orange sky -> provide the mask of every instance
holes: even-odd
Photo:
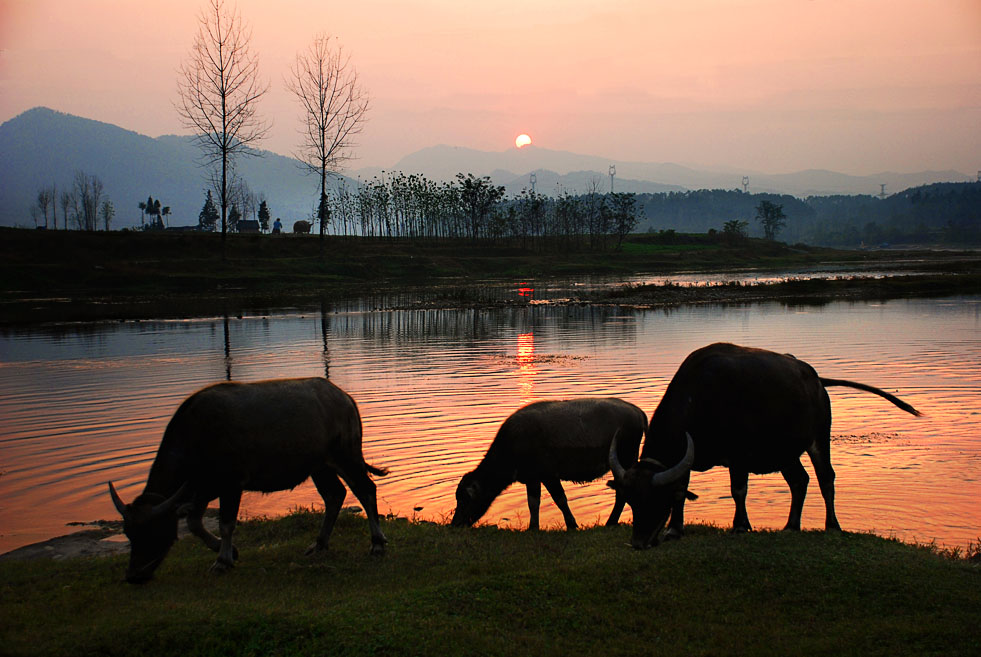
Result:
[[[273,84],[261,107],[275,127],[263,147],[288,155],[296,148],[298,111],[282,82],[291,59],[321,31],[340,38],[373,98],[373,107],[353,166],[389,166],[413,150],[440,143],[496,151],[510,148],[517,133],[528,132],[538,146],[628,160],[722,166],[773,173],[820,167],[858,174],[952,168],[971,175],[981,168],[981,0],[621,0],[611,3],[577,0],[501,0],[479,3],[468,0],[345,0],[240,0],[237,5],[251,26],[264,75]],[[189,48],[204,0],[0,0],[0,122],[38,105],[113,123],[150,136],[182,132],[174,107],[177,67]]]

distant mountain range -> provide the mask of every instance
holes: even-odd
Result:
[[[190,137],[168,136],[152,138],[109,124],[61,113],[45,108],[34,108],[0,125],[0,225],[33,226],[29,210],[36,202],[39,189],[55,185],[58,193],[71,190],[75,170],[96,176],[104,183],[104,196],[112,201],[115,208],[114,228],[140,226],[141,214],[138,204],[150,196],[171,208],[170,225],[196,225],[209,183],[208,169],[200,166],[201,152]],[[319,196],[319,182],[316,177],[306,175],[297,160],[264,151],[262,157],[242,157],[237,160],[237,172],[254,192],[264,194],[273,217],[281,216],[288,227],[296,219],[310,216]]]
[[[768,174],[751,171],[693,169],[679,164],[631,162],[540,148],[533,145],[499,152],[488,152],[441,145],[420,150],[403,158],[391,169],[408,173],[420,173],[435,179],[449,179],[459,171],[467,171],[482,176],[487,175],[514,194],[529,185],[529,173],[537,173],[536,189],[554,195],[557,186],[572,193],[584,193],[590,181],[600,181],[600,191],[609,191],[609,168],[615,166],[614,190],[638,193],[707,189],[742,189],[743,177],[748,175],[750,192],[794,195],[798,197],[881,193],[881,184],[886,184],[886,194],[894,194],[911,187],[942,182],[969,182],[975,179],[957,171],[928,171],[906,174],[887,172],[866,176],[856,176],[823,170],[810,170],[785,174]],[[365,179],[378,170],[364,169],[358,172]]]
[[[116,208],[115,228],[140,225],[139,203],[150,196],[171,207],[170,225],[195,225],[209,185],[208,169],[196,165],[202,155],[189,137],[167,136],[152,138],[113,125],[36,107],[0,125],[0,225],[33,226],[30,211],[41,188],[55,185],[59,193],[70,190],[76,170],[100,177],[106,194]],[[610,190],[609,166],[615,165],[614,191],[652,193],[690,189],[741,189],[744,174],[749,176],[749,191],[798,195],[877,194],[884,182],[887,193],[934,182],[966,182],[973,179],[957,171],[925,172],[910,174],[884,173],[871,176],[853,176],[827,171],[807,171],[790,174],[698,170],[675,164],[627,162],[534,147],[491,152],[442,145],[424,149],[403,158],[387,171],[421,174],[435,180],[452,180],[459,171],[488,176],[514,196],[530,186],[530,176],[534,172],[536,190],[543,194],[582,193],[594,188],[602,192]],[[264,194],[273,216],[281,216],[288,227],[294,220],[311,216],[318,195],[316,176],[307,176],[297,160],[265,151],[262,157],[239,157],[236,171],[254,192]],[[380,168],[365,168],[340,179],[351,185],[355,176],[365,180],[384,175]]]

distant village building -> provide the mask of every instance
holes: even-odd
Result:
[[[259,233],[260,231],[259,221],[255,220],[239,220],[237,224],[238,233]]]

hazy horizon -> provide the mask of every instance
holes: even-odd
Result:
[[[537,147],[633,162],[662,162],[776,173],[822,168],[855,175],[953,169],[972,176],[981,166],[981,3],[972,0],[845,3],[774,0],[699,0],[679,5],[628,1],[609,8],[582,1],[521,3],[510,0],[481,6],[444,0],[374,1],[333,5],[286,0],[272,6],[257,0],[241,0],[235,4],[252,30],[262,76],[272,84],[259,109],[274,125],[262,149],[290,156],[296,149],[299,110],[282,83],[296,52],[305,49],[319,31],[338,37],[372,97],[372,108],[350,169],[392,166],[404,156],[438,144],[495,152],[511,149],[517,134],[528,133]],[[205,0],[127,2],[123,0],[0,0],[0,123],[38,106],[113,124],[152,137],[184,133],[175,110],[177,67],[188,53]]]

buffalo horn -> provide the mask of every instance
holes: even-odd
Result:
[[[608,459],[610,468],[615,481],[623,481],[625,470],[619,460],[617,450],[617,438],[619,431],[619,427],[615,432],[612,440]]]
[[[118,494],[112,482],[109,480],[108,485],[111,497],[116,508],[119,513],[125,517],[126,513],[126,506]]]
[[[676,464],[667,470],[653,475],[652,480],[652,485],[656,487],[668,485],[673,483],[690,471],[694,460],[694,444],[691,435],[686,432],[687,444],[687,448],[685,456]]]
[[[178,490],[175,494],[163,502],[154,506],[151,511],[151,518],[156,518],[171,511],[183,495],[189,484],[186,481]]]

